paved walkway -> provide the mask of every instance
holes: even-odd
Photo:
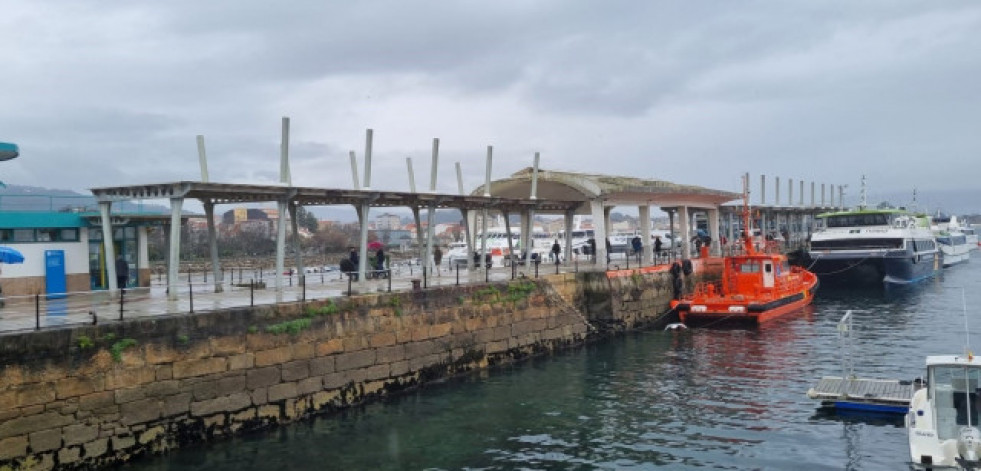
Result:
[[[119,298],[112,298],[106,291],[92,291],[68,293],[59,298],[43,295],[33,296],[7,297],[0,311],[0,332],[26,331],[97,322],[101,324],[140,317],[180,314],[254,305],[321,299],[345,296],[348,290],[348,279],[339,272],[308,273],[305,291],[297,276],[284,276],[282,292],[278,293],[273,286],[274,272],[266,271],[260,278],[267,283],[266,289],[249,289],[250,273],[242,273],[242,284],[237,273],[225,282],[223,293],[214,293],[213,284],[205,282],[204,276],[196,275],[188,282],[186,273],[182,275],[178,301],[167,300],[165,281],[154,276],[150,288],[128,289],[122,299],[122,313]],[[443,269],[439,275],[426,278],[427,287],[509,280],[513,270],[509,267],[496,267],[486,272],[482,270],[468,271],[464,268],[459,269],[459,282],[456,270]],[[353,283],[354,294],[411,290],[413,279],[422,281],[419,267],[403,267],[393,268],[391,279],[370,279],[361,284]],[[606,266],[587,264],[559,265],[559,272],[606,270]],[[535,277],[535,267],[518,266],[514,269],[517,276]],[[554,274],[557,267],[553,264],[543,263],[538,267],[539,275]],[[627,262],[622,258],[612,260],[609,269],[626,268]]]

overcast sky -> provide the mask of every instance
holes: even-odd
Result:
[[[0,179],[11,184],[73,189],[200,179],[195,134],[206,135],[211,182],[270,183],[278,181],[281,116],[292,118],[291,153],[293,185],[351,188],[348,150],[363,158],[366,128],[375,129],[372,187],[407,191],[405,156],[413,157],[419,187],[428,186],[432,138],[441,139],[439,190],[456,193],[454,162],[461,162],[467,191],[482,183],[486,145],[494,145],[493,178],[502,178],[532,163],[534,152],[542,152],[542,168],[636,176],[737,191],[742,172],[801,180],[847,185],[853,199],[864,173],[872,194],[918,192],[926,200],[931,191],[977,189],[981,163],[981,2],[876,0],[802,1],[366,1],[206,1],[126,2],[6,0],[0,18],[0,140],[19,144],[22,158],[0,164]]]

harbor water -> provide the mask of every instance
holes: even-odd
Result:
[[[947,269],[940,277],[903,290],[823,288],[807,312],[757,328],[743,329],[636,332],[544,358],[450,380],[376,404],[222,442],[187,447],[164,456],[142,459],[125,467],[143,470],[219,470],[342,469],[346,470],[427,469],[576,469],[887,470],[907,469],[909,456],[902,418],[839,415],[819,408],[805,393],[823,375],[841,375],[842,351],[835,326],[847,309],[854,312],[853,364],[859,377],[910,379],[923,374],[925,355],[962,353],[966,342],[964,305],[971,337],[981,346],[981,260]]]

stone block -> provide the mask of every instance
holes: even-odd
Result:
[[[273,422],[278,422],[281,416],[281,408],[277,405],[265,405],[259,407],[257,411],[257,417],[262,418],[268,418],[273,420]]]
[[[282,381],[294,381],[306,378],[310,376],[310,368],[308,360],[300,360],[298,361],[292,361],[287,363],[282,366]]]
[[[87,458],[96,458],[105,455],[108,450],[109,438],[100,438],[91,441],[83,445],[84,455]]]
[[[177,360],[180,356],[179,352],[168,346],[157,343],[148,343],[144,348],[146,362],[150,364],[170,364]]]
[[[436,349],[436,343],[429,341],[424,341],[420,342],[413,342],[405,344],[405,357],[410,360],[416,358],[432,354]]]
[[[409,362],[406,360],[394,362],[390,364],[390,375],[393,377],[398,377],[409,373]]]
[[[111,440],[112,449],[115,451],[124,451],[132,447],[136,444],[136,438],[130,435],[114,435]]]
[[[93,376],[75,377],[66,378],[55,382],[55,391],[58,399],[62,399],[80,396],[103,390],[104,386],[104,379],[102,375],[91,375]]]
[[[5,438],[19,436],[23,435],[25,440],[27,439],[26,435],[38,431],[57,428],[70,424],[74,421],[73,417],[69,415],[63,415],[57,412],[51,411],[43,413],[21,416],[0,424],[0,439]]]
[[[421,356],[409,359],[409,365],[410,371],[418,371],[424,368],[436,365],[440,363],[441,359],[440,355],[436,354],[430,354],[432,355]]]
[[[343,351],[348,352],[355,352],[361,350],[365,347],[365,343],[363,339],[360,335],[351,335],[342,339]]]
[[[246,376],[244,372],[234,376],[230,376],[217,380],[217,395],[222,396],[229,395],[234,393],[243,392],[246,390]]]
[[[274,365],[281,365],[291,360],[292,360],[292,350],[290,346],[285,346],[267,350],[257,351],[255,354],[255,367],[262,367]]]
[[[260,389],[251,390],[249,393],[253,404],[258,406],[268,403],[268,388],[258,388]]]
[[[146,384],[156,380],[156,372],[154,367],[150,366],[133,368],[117,368],[107,371],[105,375],[105,389],[109,390]]]
[[[227,370],[227,359],[218,357],[220,358],[208,358],[180,361],[173,363],[173,378],[180,379],[218,373],[223,372]]]
[[[63,448],[57,452],[58,459],[59,465],[69,465],[78,462],[81,458],[81,447],[69,447],[67,448]]]
[[[29,443],[28,437],[26,436],[7,437],[9,438],[0,439],[0,460],[7,460],[26,456]]]
[[[55,386],[50,383],[35,383],[20,386],[17,390],[16,398],[17,406],[21,407],[39,404],[43,404],[56,400],[56,394]]]
[[[402,345],[392,345],[394,346],[381,347],[376,350],[376,363],[381,364],[390,363],[403,360],[405,357],[405,347]]]
[[[333,356],[326,357],[317,357],[309,360],[310,372],[309,370],[311,376],[321,376],[335,371],[335,360]]]
[[[308,395],[319,391],[323,389],[323,377],[318,376],[303,379],[297,382],[297,395]]]
[[[217,391],[217,380],[207,381],[195,383],[191,389],[193,400],[198,401],[212,399],[218,396]]]
[[[312,343],[308,343],[304,342],[302,343],[296,343],[292,345],[292,358],[295,360],[301,360],[313,358],[315,355],[315,345]]]
[[[452,332],[453,328],[453,324],[449,323],[440,323],[442,324],[437,324],[430,327],[430,338],[436,339],[444,337],[448,335]]]
[[[374,364],[376,352],[370,349],[347,353],[343,353],[336,356],[335,361],[335,369],[338,371],[343,371],[361,368],[372,365]]]
[[[220,356],[226,356],[245,353],[246,349],[246,344],[244,336],[222,336],[209,338],[210,347],[212,354]]]
[[[364,372],[363,379],[370,381],[389,378],[391,369],[389,364],[379,364],[381,365],[376,365],[363,370]]]
[[[344,351],[343,340],[336,338],[316,344],[315,351],[316,356],[325,356]]]
[[[83,411],[98,410],[115,404],[115,395],[113,391],[103,391],[81,396],[79,399],[79,410]]]
[[[173,379],[173,372],[172,365],[168,364],[166,365],[157,365],[155,369],[156,369],[156,380],[159,381]]]
[[[257,417],[257,408],[249,408],[240,412],[231,414],[229,416],[229,421],[233,423],[239,423],[251,420]]]
[[[62,430],[58,427],[57,429],[53,429],[35,432],[29,435],[29,443],[32,455],[60,448],[62,445]]]
[[[234,355],[228,358],[228,362],[229,370],[233,371],[235,370],[246,369],[254,367],[254,353],[242,353],[244,354]]]
[[[75,445],[85,443],[97,438],[99,431],[98,426],[79,423],[66,426],[62,429],[62,433],[65,446]]]
[[[180,392],[180,385],[178,380],[162,380],[150,384],[143,388],[145,391],[147,397],[158,397],[169,396]]]
[[[270,366],[272,367],[259,368],[247,371],[246,377],[247,381],[247,388],[251,390],[252,389],[271,386],[281,382],[281,369],[277,366]]]
[[[170,417],[190,412],[190,405],[192,398],[192,394],[188,392],[189,393],[182,393],[171,396],[165,397],[163,401],[162,415],[166,417]]]
[[[245,392],[230,395],[203,401],[191,402],[191,415],[197,417],[210,416],[214,414],[239,411],[252,405],[252,399],[249,394]]]
[[[288,383],[283,383],[272,386],[268,388],[268,402],[277,402],[286,399],[297,397],[297,384],[293,381]]]
[[[122,404],[143,399],[146,397],[146,389],[142,387],[135,387],[133,388],[118,389],[114,391],[116,404]]]
[[[139,401],[132,402],[120,405],[120,423],[125,426],[130,426],[144,423],[161,418],[162,412],[162,404],[160,400],[156,398],[152,398]]]
[[[396,344],[396,337],[394,332],[384,332],[380,333],[374,334],[369,337],[369,346],[373,348],[385,347],[392,346]]]
[[[345,386],[351,382],[351,377],[346,373],[333,373],[324,376],[324,388],[329,390],[330,389],[335,389],[340,388]]]
[[[423,326],[413,328],[411,331],[411,340],[414,342],[419,342],[427,340],[430,338],[430,330],[429,326]]]

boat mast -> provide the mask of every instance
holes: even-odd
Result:
[[[753,254],[754,250],[752,240],[752,230],[749,206],[749,178],[748,173],[743,178],[743,208],[742,212],[743,220],[743,238],[744,248],[747,254]]]

